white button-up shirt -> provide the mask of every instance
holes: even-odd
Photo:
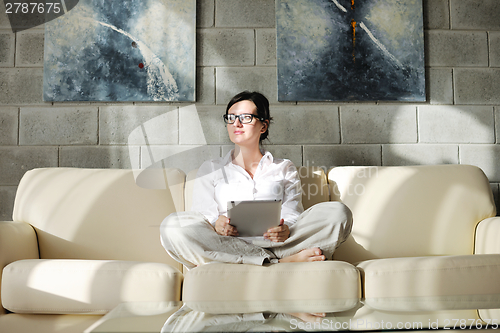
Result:
[[[301,185],[297,169],[291,161],[286,159],[274,159],[271,153],[265,150],[253,178],[241,167],[231,162],[234,149],[224,157],[207,161],[200,166],[194,183],[193,194],[193,202],[191,210],[199,212],[205,216],[210,223],[214,224],[219,215],[227,216],[227,201],[256,200],[272,200],[277,199],[282,200],[281,217],[288,226],[292,226],[303,211]]]

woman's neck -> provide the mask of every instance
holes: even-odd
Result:
[[[233,156],[233,163],[245,169],[253,179],[254,175],[259,163],[263,156],[258,146],[255,148],[242,147],[235,145]]]

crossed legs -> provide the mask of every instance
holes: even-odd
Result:
[[[206,220],[202,214],[195,212],[180,212],[171,214],[162,222],[160,230],[161,243],[172,258],[190,268],[213,261],[229,263],[243,263],[261,265],[265,262],[273,262],[314,261],[332,259],[334,250],[349,236],[352,226],[352,214],[346,206],[339,202],[324,202],[315,205],[302,213],[295,224],[290,229],[290,237],[284,242],[274,242],[263,239],[256,240],[251,243],[235,237],[218,235],[211,224]]]

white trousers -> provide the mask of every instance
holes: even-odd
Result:
[[[352,230],[352,214],[348,207],[339,202],[324,202],[315,205],[303,212],[299,217],[294,225],[290,227],[290,237],[283,242],[274,242],[269,240],[261,239],[250,242],[231,236],[222,236],[217,234],[213,226],[199,212],[180,212],[171,214],[163,220],[160,229],[161,243],[171,257],[190,269],[199,265],[214,261],[228,263],[240,263],[261,265],[265,262],[276,262],[280,259],[297,253],[302,250],[317,247],[321,249],[327,260],[332,259],[335,249],[346,240]]]

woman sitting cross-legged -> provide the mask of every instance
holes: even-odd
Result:
[[[225,120],[229,137],[236,146],[224,157],[204,162],[198,170],[193,189],[193,202],[191,211],[172,213],[161,223],[161,243],[172,258],[190,268],[210,262],[239,263],[262,265],[263,263],[323,261],[332,258],[335,250],[349,236],[352,225],[352,214],[346,206],[339,202],[323,202],[303,211],[301,186],[298,171],[290,160],[274,158],[269,152],[261,149],[261,142],[268,137],[271,118],[268,99],[260,93],[245,91],[233,97],[226,108]],[[236,227],[232,225],[227,215],[227,202],[233,200],[268,200],[281,199],[281,222],[268,230],[261,237],[241,238]]]

